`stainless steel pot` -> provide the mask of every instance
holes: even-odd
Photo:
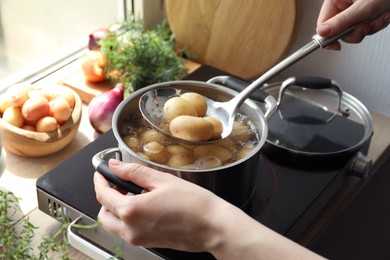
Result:
[[[259,152],[266,140],[268,132],[267,122],[263,113],[256,103],[248,99],[241,106],[238,112],[246,116],[253,124],[257,132],[258,142],[255,147],[246,157],[227,165],[215,168],[202,170],[190,170],[173,168],[150,161],[140,156],[126,145],[122,137],[121,128],[130,115],[139,113],[138,103],[140,98],[144,93],[153,89],[170,87],[183,89],[193,91],[218,101],[226,101],[237,95],[236,91],[227,88],[216,84],[197,81],[186,81],[174,81],[156,84],[141,89],[128,96],[117,108],[113,116],[112,128],[115,136],[118,141],[118,148],[114,150],[119,152],[123,161],[130,163],[139,163],[162,171],[171,173],[184,179],[197,184],[213,192],[224,199],[237,206],[242,207],[246,204],[253,194],[257,177],[260,172],[258,172],[259,159]],[[109,171],[105,158],[112,150],[106,150],[96,155],[93,160],[94,166],[101,172]],[[271,96],[266,95],[264,100],[268,105],[267,111],[273,111],[277,105],[275,99]],[[113,183],[121,185],[121,181],[111,173],[103,173],[103,175]],[[125,186],[126,189],[137,188],[133,191],[136,193],[142,192],[142,187],[134,187],[134,184],[129,184],[133,187]]]

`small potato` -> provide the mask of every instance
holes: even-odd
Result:
[[[138,150],[141,144],[141,143],[138,138],[135,137],[130,135],[127,135],[123,137],[123,140],[128,147],[133,150],[136,151]]]
[[[168,99],[166,103],[164,104],[163,111],[165,119],[169,122],[170,122],[175,118],[181,115],[185,115],[197,117],[198,115],[195,108],[191,103],[184,99],[180,97],[173,97],[169,99]]]
[[[194,158],[192,154],[190,153],[178,153],[171,156],[171,157],[168,162],[167,165],[174,168],[178,168],[183,167],[183,166],[192,164],[194,162]]]
[[[3,114],[2,119],[10,124],[11,124],[17,127],[21,127],[23,125],[24,121],[22,114],[19,107],[15,107],[11,106],[6,109]]]
[[[58,96],[60,96],[64,98],[68,103],[71,109],[73,109],[75,105],[75,97],[74,95],[68,88],[64,87],[57,87],[55,90],[54,94]]]
[[[207,109],[207,103],[205,98],[201,95],[197,93],[192,92],[189,92],[182,94],[180,97],[186,100],[192,104],[195,108],[197,112],[198,117],[204,117],[206,113]]]
[[[222,146],[217,144],[210,144],[212,145],[199,146],[195,147],[193,151],[194,157],[197,158],[207,156],[212,156],[217,157],[223,162],[230,160],[232,158],[232,154],[229,150]]]
[[[9,101],[11,105],[11,106],[20,107],[21,107],[28,98],[28,93],[31,89],[32,91],[32,86],[28,83],[20,83],[12,86],[7,90],[7,94],[9,97]]]
[[[64,98],[65,98],[65,101],[66,99],[68,103],[71,109],[72,109],[76,106],[75,105],[76,100],[74,95],[70,92],[65,92],[60,95]]]
[[[169,152],[166,150],[164,146],[157,142],[153,142],[155,141],[147,143],[143,146],[144,153],[151,159],[149,160],[151,160],[157,163],[164,164],[169,160],[170,156]]]
[[[169,153],[173,155],[181,153],[189,153],[193,152],[189,149],[180,145],[169,145],[171,146],[167,146],[166,149],[167,149]]]
[[[21,110],[24,119],[25,119],[29,121],[33,121],[49,115],[50,109],[49,101],[44,97],[39,95],[37,95],[27,99],[24,103]]]
[[[214,128],[212,123],[208,121],[203,118],[196,117],[183,115],[184,116],[179,116],[173,119],[170,123],[170,130],[172,135],[178,138],[191,141],[205,141],[209,140],[212,136],[214,132]]]
[[[243,146],[240,150],[239,149],[235,155],[235,160],[239,160],[245,157],[253,150],[254,146],[252,145],[247,145]]]
[[[214,128],[214,130],[213,134],[211,138],[211,140],[216,140],[221,138],[221,134],[223,130],[223,126],[221,122],[221,121],[214,117],[208,116],[203,118],[209,121],[213,124]]]
[[[151,129],[149,128],[142,133],[140,138],[143,143],[147,143],[155,141],[156,142],[161,143],[165,143],[167,140],[167,138],[162,134],[153,129]]]
[[[37,124],[36,125],[36,131],[39,132],[50,132],[56,130],[58,127],[57,122],[55,118],[50,116],[46,116],[38,120]]]
[[[11,106],[11,102],[10,104],[8,97],[6,95],[2,95],[1,97],[0,95],[0,114],[3,114],[7,108]]]
[[[59,96],[49,102],[50,110],[50,115],[54,117],[56,119],[58,123],[62,124],[68,120],[70,118],[71,114],[71,109],[69,104],[66,99],[60,96]]]

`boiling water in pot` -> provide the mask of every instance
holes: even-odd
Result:
[[[121,136],[126,145],[140,156],[146,159],[169,167],[193,170],[214,168],[232,163],[246,157],[258,143],[259,138],[259,134],[253,123],[245,115],[237,114],[232,133],[225,139],[216,143],[206,145],[192,146],[175,142],[171,140],[167,137],[159,133],[146,122],[140,114],[136,114],[128,117],[123,123],[120,130]]]

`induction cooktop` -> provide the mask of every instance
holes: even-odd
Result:
[[[261,163],[258,169],[253,169],[258,175],[254,193],[249,202],[241,209],[253,218],[279,233],[293,240],[297,241],[310,224],[338,191],[347,177],[351,172],[351,166],[357,158],[367,152],[368,144],[343,163],[304,164],[292,162],[286,158],[270,153],[265,150],[259,155]],[[61,215],[65,215],[73,222],[93,223],[96,219],[100,206],[96,199],[93,184],[93,175],[95,171],[91,161],[95,154],[105,149],[118,146],[112,131],[108,131],[65,161],[38,179],[36,183],[39,209],[53,217],[61,221]],[[150,258],[177,259],[213,259],[209,253],[191,253],[168,249],[147,249],[131,246],[101,229],[99,231],[77,230],[71,227],[69,229],[71,240],[86,240],[87,245],[74,246],[97,259],[97,250],[111,255],[119,244],[125,259],[146,259]],[[205,81],[215,76],[226,74],[210,66],[203,66],[187,77],[188,79]]]

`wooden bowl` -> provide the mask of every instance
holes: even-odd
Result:
[[[62,149],[72,141],[77,133],[80,124],[82,112],[82,102],[80,97],[76,92],[69,88],[67,89],[72,92],[75,98],[75,105],[71,114],[71,118],[58,129],[56,131],[48,132],[35,132],[18,128],[6,122],[0,118],[1,141],[4,148],[8,151],[18,155],[29,157],[42,157],[56,152]]]

